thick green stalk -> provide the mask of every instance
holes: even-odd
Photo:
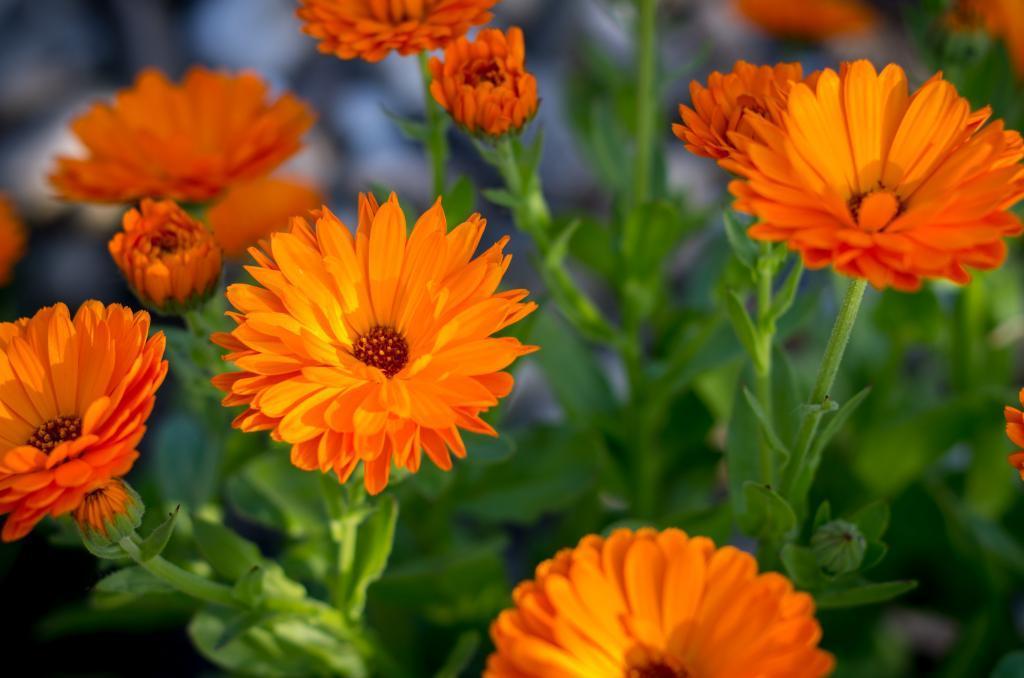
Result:
[[[773,422],[772,373],[772,356],[775,328],[770,316],[772,304],[772,287],[775,270],[769,262],[770,245],[762,243],[762,255],[758,263],[757,271],[758,355],[755,361],[755,395],[768,422]],[[776,482],[776,465],[775,455],[766,432],[762,431],[760,438],[760,460],[761,480],[765,485],[774,486]]]
[[[818,461],[809,458],[809,453],[822,416],[826,412],[829,401],[829,394],[832,388],[860,308],[867,284],[866,280],[854,278],[849,283],[821,362],[808,406],[803,415],[796,443],[783,485],[783,494],[797,506],[802,506],[810,487]]]
[[[638,206],[648,202],[651,196],[651,180],[655,135],[655,119],[658,101],[656,82],[657,50],[656,27],[656,0],[637,0],[638,9],[637,22],[637,87],[636,110],[636,141],[633,172],[633,205]]]
[[[434,99],[430,91],[431,76],[428,64],[430,60],[426,51],[419,53],[419,59],[424,91],[424,101],[427,130],[426,149],[431,162],[434,197],[443,195],[446,191],[446,169],[449,152],[446,134],[448,123],[448,119],[445,113]]]

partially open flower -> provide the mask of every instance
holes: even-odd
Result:
[[[464,37],[458,39],[446,48],[443,61],[434,57],[429,64],[432,77],[430,90],[434,98],[453,118],[457,123],[469,132],[495,137],[518,131],[535,115],[539,104],[536,78],[525,70],[525,49],[523,32],[514,26],[506,33],[493,29],[482,30],[473,42]]]
[[[619,529],[606,538],[596,535],[585,536],[574,549],[565,549],[536,567],[535,578],[519,584],[513,592],[514,608],[503,611],[490,628],[496,651],[489,657],[484,678],[516,678],[524,676],[571,676],[581,678],[664,678],[757,676],[763,678],[817,678],[828,674],[835,664],[832,656],[818,647],[822,631],[814,616],[814,602],[808,594],[795,591],[788,578],[773,572],[759,574],[755,558],[730,546],[718,548],[706,537],[690,537],[681,530]]]
[[[193,308],[207,299],[215,289],[221,272],[222,262],[221,251],[213,236],[204,226],[193,219],[173,201],[161,201],[143,200],[140,208],[128,210],[123,219],[123,231],[116,234],[109,243],[109,251],[134,292],[144,304],[164,314],[179,313]]]
[[[488,10],[501,0],[300,0],[301,6],[296,12],[303,21],[303,32],[319,40],[318,50],[346,59],[359,58],[369,62],[378,62],[394,51],[404,56],[445,47],[453,40],[463,35],[472,27],[487,23],[493,17]]]
[[[323,204],[322,194],[315,187],[303,182],[273,177],[265,177],[235,185],[216,203],[206,212],[206,218],[226,258],[238,259],[244,257],[248,249],[274,232],[286,229],[292,217],[306,215]]]
[[[746,19],[777,38],[816,41],[824,40],[841,35],[863,32],[876,24],[878,20],[877,14],[869,4],[860,0],[737,0],[737,8]]]
[[[94,488],[87,492],[79,506],[72,512],[72,516],[85,538],[105,544],[111,544],[131,535],[140,526],[144,510],[144,506],[138,494],[120,478],[112,478],[96,484]]]
[[[1010,455],[1008,460],[1011,465],[1019,471],[1022,480],[1024,480],[1024,412],[1016,408],[1007,405],[1004,410],[1006,422],[1006,431],[1007,435],[1012,442],[1020,448],[1018,451]],[[1024,406],[1024,389],[1021,389],[1019,396],[1020,401]]]
[[[24,226],[14,210],[13,206],[7,197],[0,193],[0,286],[6,285],[11,281],[14,266],[24,254],[26,245],[26,235]]]
[[[64,303],[42,309],[31,318],[0,324],[0,513],[9,514],[1,532],[4,542],[21,538],[46,515],[59,516],[77,509],[88,494],[128,472],[138,455],[136,448],[146,430],[145,423],[155,403],[155,394],[168,370],[163,358],[165,342],[162,332],[149,337],[150,315],[144,311],[134,312],[124,306],[88,301],[72,317]]]
[[[776,126],[780,124],[792,83],[802,81],[813,87],[817,72],[804,80],[801,63],[780,63],[774,66],[758,66],[742,61],[737,61],[732,71],[724,74],[715,70],[709,75],[706,87],[696,80],[690,83],[692,108],[681,104],[679,108],[682,124],[673,124],[673,132],[684,142],[688,150],[697,155],[719,160],[732,156],[741,161],[742,152],[737,147],[738,142],[757,138],[756,129],[749,119],[756,116]]]
[[[83,157],[59,157],[50,181],[65,199],[98,202],[131,202],[146,198],[171,198],[185,202],[205,202],[219,195],[233,183],[266,175],[299,149],[301,137],[315,120],[309,108],[289,93],[269,101],[267,84],[254,73],[231,75],[197,67],[190,69],[180,84],[170,83],[162,73],[152,68],[141,72],[132,88],[120,91],[112,104],[98,103],[72,123],[72,129],[87,150]]]

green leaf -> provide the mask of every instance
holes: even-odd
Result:
[[[889,525],[890,519],[890,509],[886,501],[878,500],[863,507],[852,514],[847,518],[855,524],[868,541],[878,541],[883,537]]]
[[[140,558],[144,563],[162,553],[168,542],[173,532],[176,520],[180,507],[176,507],[169,515],[167,519],[151,532],[149,536],[139,546]]]
[[[746,309],[742,299],[737,292],[730,290],[725,294],[726,309],[735,332],[738,338],[755,364],[762,362],[758,345],[758,332],[749,314]]]
[[[549,385],[568,418],[574,421],[584,421],[590,417],[611,411],[615,406],[615,400],[601,366],[595,358],[589,346],[567,327],[565,322],[551,310],[543,309],[535,313],[536,317],[528,340],[543,347],[533,358],[541,367]]]
[[[788,575],[800,589],[813,591],[820,587],[825,580],[814,554],[810,548],[793,544],[786,544],[781,551],[781,559]]]
[[[831,512],[831,507],[829,501],[825,500],[819,506],[816,512],[813,520],[811,529],[812,533],[826,523],[832,519]]]
[[[133,566],[116,571],[100,580],[93,589],[99,593],[112,594],[125,594],[142,595],[152,593],[172,593],[175,589],[140,566]]]
[[[1014,651],[1004,656],[999,662],[991,674],[989,678],[1024,678],[1024,651]]]
[[[193,520],[194,537],[198,548],[202,556],[220,576],[232,581],[239,579],[254,567],[260,565],[263,559],[258,547],[223,525],[198,517]]]
[[[885,602],[916,588],[918,582],[905,580],[880,583],[868,584],[842,590],[822,592],[815,596],[817,606],[821,609],[834,609],[861,606]]]
[[[741,223],[734,212],[726,210],[723,215],[727,239],[735,256],[744,266],[752,271],[755,269],[759,252],[758,245],[751,240],[746,232],[748,227]]]
[[[481,635],[478,631],[472,630],[461,634],[442,668],[435,674],[437,678],[457,678],[465,673],[481,645]]]
[[[520,208],[519,199],[506,189],[483,189],[480,193],[490,202],[499,206],[505,207],[511,210],[515,210]]]
[[[748,512],[747,498],[744,487],[747,483],[757,481],[760,475],[760,462],[759,453],[760,439],[757,419],[744,395],[737,389],[734,398],[731,416],[727,433],[726,448],[726,457],[729,487],[729,496],[737,522],[743,525]]]
[[[812,469],[816,469],[824,450],[838,432],[842,429],[853,414],[871,392],[871,386],[864,388],[842,405],[828,420],[826,424],[816,438],[809,457],[812,461]]]
[[[290,463],[287,449],[276,445],[274,448],[255,458],[227,481],[227,497],[231,505],[239,514],[247,519],[273,529],[278,530],[293,538],[301,538],[325,531],[328,522],[324,506],[320,496],[320,479],[317,474],[297,469]]]
[[[163,421],[157,430],[155,438],[156,475],[163,499],[168,503],[181,503],[193,509],[203,506],[212,495],[218,457],[208,446],[206,433],[202,425],[194,418],[182,413],[175,413]]]
[[[797,528],[797,518],[793,509],[784,498],[772,489],[757,483],[749,481],[744,484],[743,489],[746,505],[746,513],[738,516],[738,521],[742,529],[749,535],[768,540],[777,541],[790,534]]]
[[[444,197],[443,204],[447,221],[450,229],[465,221],[474,210],[476,198],[475,186],[467,175],[460,175],[456,181],[448,190]]]
[[[424,143],[428,141],[430,132],[428,126],[425,122],[409,119],[388,110],[382,107],[382,110],[386,117],[396,124],[404,136],[413,141]]]
[[[395,528],[398,515],[398,505],[394,497],[387,495],[378,500],[375,510],[358,527],[357,546],[351,582],[346,600],[348,605],[348,616],[353,619],[360,619],[365,606],[368,587],[380,578],[386,567],[393,545]]]
[[[750,392],[748,388],[744,385],[743,392],[748,405],[760,424],[762,433],[766,436],[769,443],[774,450],[779,453],[784,460],[788,459],[790,453],[787,447],[779,437],[775,430],[773,423],[764,411],[754,394]]]
[[[792,307],[795,300],[804,269],[803,260],[797,257],[789,272],[783,285],[777,292],[767,316],[768,320],[773,324]]]

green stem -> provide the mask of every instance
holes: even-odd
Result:
[[[656,39],[656,0],[638,0],[637,31],[637,87],[636,110],[636,142],[634,164],[633,205],[638,206],[648,202],[651,196],[651,179],[655,134],[655,123],[656,107],[658,99],[656,85],[657,44]]]
[[[770,252],[771,246],[767,243],[761,243],[762,254],[757,266],[757,289],[758,337],[760,341],[758,348],[759,355],[755,361],[755,394],[767,420],[773,422],[772,373],[772,358],[775,329],[774,323],[770,318],[773,297],[772,288],[775,271],[770,262]],[[776,484],[776,465],[775,455],[766,432],[762,431],[760,438],[760,457],[761,479],[764,484],[771,486]]]
[[[446,191],[446,169],[449,152],[446,134],[448,125],[448,117],[435,100],[430,91],[430,87],[432,79],[429,68],[429,58],[427,52],[423,51],[419,55],[420,67],[424,90],[424,100],[427,129],[426,148],[431,161],[434,196],[442,196]]]
[[[137,564],[177,590],[193,598],[217,605],[236,608],[243,606],[234,596],[231,588],[185,570],[177,566],[158,555],[147,560],[143,560],[139,548],[130,536],[120,540],[119,545]]]
[[[829,394],[832,388],[860,308],[867,284],[866,280],[855,278],[850,280],[821,362],[808,406],[804,412],[792,458],[788,466],[782,493],[797,506],[802,506],[816,470],[817,460],[809,459],[809,453],[821,419],[829,403]]]
[[[352,519],[352,512],[361,508],[365,499],[365,492],[361,483],[356,483],[351,490],[348,502],[343,499],[342,492],[343,488],[335,479],[328,475],[322,475],[321,480],[321,492],[329,519],[329,531],[335,547],[335,552],[331,559],[334,572],[334,576],[328,584],[332,602],[337,609],[347,615],[346,611],[355,559],[358,534],[358,521]]]

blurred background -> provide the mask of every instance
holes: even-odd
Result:
[[[964,299],[945,287],[913,296],[875,295],[848,364],[848,383],[877,385],[872,408],[862,419],[887,422],[844,437],[844,449],[871,453],[869,463],[847,456],[824,470],[822,484],[841,500],[883,494],[895,502],[887,575],[920,579],[920,589],[891,606],[825,615],[826,647],[839,653],[843,675],[985,675],[1003,650],[1022,645],[1024,550],[998,525],[1024,525],[1024,509],[1012,470],[1006,466],[999,402],[1009,403],[1022,380],[1015,351],[1022,332],[1019,260],[980,287],[979,298]],[[357,192],[377,185],[392,188],[417,209],[429,204],[427,166],[421,150],[381,110],[419,118],[424,100],[415,59],[389,58],[378,65],[343,61],[317,53],[314,41],[301,33],[290,0],[0,0],[0,189],[11,197],[30,230],[29,248],[1,302],[7,320],[61,300],[73,308],[86,299],[134,303],[105,248],[124,208],[62,203],[45,180],[55,156],[77,148],[67,123],[91,103],[131,84],[138,70],[154,65],[176,79],[192,64],[258,71],[277,90],[293,90],[320,115],[304,149],[281,172],[313,182],[342,217],[351,218]],[[669,131],[678,102],[689,102],[688,83],[741,58],[752,62],[801,61],[807,71],[857,57],[902,64],[919,84],[951,53],[934,48],[923,3],[877,0],[880,22],[871,31],[814,45],[781,42],[748,22],[726,0],[663,0],[661,7],[662,64],[672,77],[661,101],[665,183],[696,225],[708,225],[708,235],[692,237],[672,260],[673,295],[697,308],[714,306],[713,289],[693,283],[702,275],[697,259],[722,263],[728,254],[715,213],[726,203],[726,173],[687,152]],[[39,675],[191,675],[217,671],[194,651],[183,628],[192,609],[188,604],[90,608],[87,595],[99,577],[93,557],[79,549],[56,549],[43,529],[19,543],[0,546],[0,571],[7,628],[0,636],[5,657]],[[555,213],[612,214],[606,177],[593,155],[599,139],[615,144],[614,130],[603,131],[595,100],[625,94],[606,88],[608,82],[629,82],[632,4],[623,0],[504,0],[496,9],[497,25],[522,25],[527,35],[528,67],[539,77],[546,144],[541,173]],[[501,499],[531,507],[518,518],[469,499],[460,529],[501,539],[458,562],[475,571],[497,569],[498,588],[474,601],[428,601],[427,620],[395,621],[418,573],[408,569],[379,588],[376,617],[433,667],[465,629],[483,629],[513,582],[527,575],[538,559],[579,538],[582,527],[559,516],[573,506],[585,526],[591,503],[607,509],[615,500],[591,491],[590,467],[569,467],[571,482]],[[709,482],[719,472],[719,394],[732,392],[737,370],[698,386],[680,405],[701,423],[688,427],[698,453],[691,467]],[[519,385],[505,416],[515,425],[559,423],[565,415],[567,402],[533,362],[518,373]],[[834,302],[827,274],[816,274],[807,285],[825,292],[791,343],[798,366],[816,361]],[[165,385],[134,479],[153,474],[155,440],[186,447],[191,441],[165,424],[175,385]],[[714,492],[698,501],[680,500],[675,522],[730,540],[729,520],[699,512],[715,505]],[[465,138],[452,132],[454,170],[486,188],[500,182]],[[522,238],[513,240],[509,286],[539,288]],[[985,391],[984,406],[950,415],[948,396],[966,383]],[[972,344],[946,322],[960,312],[978,321],[978,335],[996,344]],[[491,223],[488,242],[510,229],[505,209],[477,201]],[[621,368],[611,361],[601,367],[611,390],[622,389]],[[968,563],[979,533],[996,555]],[[247,532],[273,551],[273,537],[250,525]],[[1020,107],[1020,90],[1006,85],[1007,108]],[[971,475],[980,450],[985,453],[984,476]],[[397,555],[415,562],[414,538]],[[920,451],[912,469],[893,459]],[[968,43],[952,56],[978,58]],[[428,510],[436,497],[420,492]],[[939,482],[923,470],[935,467]]]

